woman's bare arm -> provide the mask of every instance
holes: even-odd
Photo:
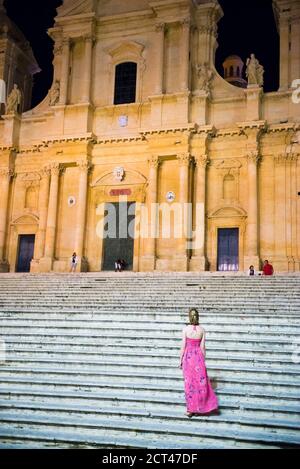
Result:
[[[182,333],[182,343],[180,355],[180,368],[182,368],[182,363],[185,350],[186,344],[186,333],[185,328]]]
[[[206,354],[206,350],[205,345],[206,334],[204,329],[202,329],[202,338],[200,346],[202,352],[205,359]]]

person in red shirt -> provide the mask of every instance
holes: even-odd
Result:
[[[270,265],[268,260],[265,260],[263,268],[263,275],[268,276],[272,276],[274,272],[273,266],[271,264]]]

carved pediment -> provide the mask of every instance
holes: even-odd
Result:
[[[208,214],[208,218],[230,218],[234,217],[245,218],[247,217],[247,214],[244,209],[237,205],[224,205],[218,207],[213,210]]]
[[[96,12],[97,2],[97,0],[64,0],[63,5],[57,8],[58,16],[62,17],[63,16],[70,16],[88,13],[91,13]]]
[[[95,180],[91,183],[91,187],[108,186],[125,186],[145,184],[147,183],[147,179],[140,173],[136,171],[130,170],[125,169],[125,175],[124,179],[117,181],[114,172],[105,173],[105,174],[99,177],[95,178]]]
[[[225,159],[223,160],[219,160],[214,162],[213,166],[217,168],[218,169],[224,170],[225,169],[237,169],[241,168],[242,164],[239,160],[235,159]]]
[[[28,225],[37,224],[39,220],[37,216],[32,214],[28,214],[17,217],[12,223],[12,225]]]
[[[145,46],[137,42],[133,41],[124,41],[126,42],[119,43],[107,50],[107,52],[114,60],[116,62],[120,60],[127,59],[140,59],[144,50]]]

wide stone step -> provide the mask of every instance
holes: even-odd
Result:
[[[162,369],[159,364],[145,363],[141,369],[135,362],[131,363],[118,361],[118,363],[112,361],[106,360],[96,365],[81,363],[66,363],[60,362],[59,366],[54,361],[34,361],[31,366],[23,366],[23,362],[28,363],[28,360],[15,360],[4,366],[0,366],[0,378],[21,374],[24,376],[29,376],[39,374],[48,374],[49,376],[68,375],[87,376],[92,380],[103,379],[108,375],[112,380],[117,377],[132,376],[132,381],[136,383],[136,379],[148,379],[154,382],[165,379],[170,384],[175,380],[182,380],[182,375],[179,369],[175,366],[169,366]],[[213,378],[217,380],[220,376],[230,378],[238,376],[241,381],[246,380],[249,375],[251,377],[259,375],[261,379],[280,379],[281,382],[286,383],[292,379],[296,384],[300,384],[300,374],[299,370],[270,367],[256,365],[251,366],[241,365],[215,365],[208,362],[208,374]]]
[[[142,337],[126,336],[121,337],[116,334],[107,334],[104,336],[94,333],[90,335],[84,334],[55,334],[51,333],[47,334],[36,333],[12,334],[2,334],[0,329],[0,340],[9,342],[10,340],[21,343],[28,343],[33,340],[45,343],[61,343],[62,341],[66,344],[86,344],[97,343],[104,346],[109,345],[121,345],[130,344],[133,346],[145,347],[149,346],[160,347],[173,347],[180,348],[181,342],[178,338],[164,337],[161,335],[159,338],[146,336]],[[233,347],[238,344],[255,347],[265,347],[266,350],[272,347],[272,350],[283,350],[293,352],[298,343],[297,341],[291,341],[288,337],[274,338],[261,338],[256,335],[252,337],[248,335],[228,338],[225,334],[224,338],[223,336],[209,337],[209,343],[213,348],[216,344]]]
[[[2,319],[0,316],[0,325],[2,330],[12,330],[21,328],[23,329],[44,328],[51,329],[56,328],[69,330],[74,328],[77,330],[93,329],[94,330],[132,330],[133,326],[136,331],[143,330],[152,331],[158,329],[162,332],[168,332],[171,334],[180,334],[184,325],[182,322],[171,322],[147,321],[136,321],[132,318],[131,320],[124,323],[113,325],[111,320],[101,321],[93,319],[88,319],[83,322],[74,320],[63,319],[59,320],[49,320],[40,318],[39,320],[32,321],[15,319],[15,320]],[[277,332],[275,326],[270,324],[266,325],[260,324],[236,324],[216,323],[214,324],[203,321],[201,323],[208,333],[210,331],[235,332],[264,333]],[[278,330],[278,334],[287,334],[300,335],[299,324],[294,326],[281,324]]]
[[[45,321],[49,322],[56,321],[65,321],[71,323],[74,321],[99,321],[107,323],[115,320],[119,318],[119,311],[82,311],[78,312],[62,311],[49,311],[41,313],[40,309],[36,310],[32,307],[31,312],[17,311],[0,311],[0,320],[5,319],[8,321],[30,320],[37,321]],[[212,314],[214,313],[206,314],[201,312],[201,325],[214,325],[217,323],[220,325],[236,325],[238,318],[243,325],[253,325],[253,324],[265,326],[282,326],[299,327],[300,321],[300,311],[298,315],[270,315],[254,314],[248,315],[244,314],[237,318],[236,314]],[[122,321],[131,322],[138,324],[149,324],[150,321],[155,321],[161,324],[179,324],[182,326],[187,320],[187,314],[182,312],[178,313],[162,311],[157,311],[151,312],[139,312],[138,316],[135,311],[126,311],[122,312]]]
[[[153,433],[142,434],[138,433],[132,436],[126,436],[126,432],[121,432],[117,435],[111,435],[107,436],[108,432],[101,429],[96,432],[87,428],[84,429],[84,436],[81,428],[75,427],[71,430],[67,430],[56,427],[44,429],[46,427],[35,425],[22,428],[17,424],[11,423],[8,425],[1,425],[0,430],[0,437],[3,444],[0,443],[0,448],[14,449],[43,448],[72,448],[79,449],[106,448],[167,449],[234,449],[238,448],[249,449],[256,449],[265,448],[265,445],[253,442],[239,442],[227,439],[225,443],[218,438],[208,437],[204,441],[199,438],[197,442],[192,443],[183,436],[178,435],[169,437],[165,436],[159,438]],[[269,449],[281,447],[268,444]]]
[[[244,424],[226,423],[200,418],[188,423],[186,417],[179,418],[172,413],[167,415],[156,412],[150,415],[147,411],[118,410],[110,409],[110,411],[90,409],[90,416],[86,409],[70,412],[54,410],[52,413],[49,407],[45,411],[41,410],[37,412],[27,409],[13,409],[9,412],[1,411],[1,420],[6,423],[11,422],[19,423],[22,427],[26,424],[33,425],[47,425],[47,428],[57,426],[64,428],[80,426],[83,433],[87,427],[97,431],[105,429],[113,435],[121,430],[126,430],[127,435],[138,432],[160,434],[161,436],[173,434],[188,437],[191,442],[197,443],[198,439],[210,437],[226,439],[235,439],[277,445],[299,446],[300,440],[300,433],[282,428],[269,430],[263,427],[255,428],[255,420]]]
[[[126,389],[107,389],[101,392],[96,393],[79,391],[72,393],[63,391],[59,393],[50,392],[45,388],[44,392],[28,392],[14,389],[7,394],[0,392],[0,408],[16,407],[17,408],[24,408],[24,405],[37,408],[50,404],[58,408],[67,410],[67,405],[75,405],[79,408],[87,405],[102,409],[107,406],[114,407],[118,407],[122,406],[127,408],[142,409],[152,413],[155,410],[165,411],[174,410],[178,410],[178,415],[184,415],[185,409],[184,392],[162,396],[158,392],[150,394],[146,392],[138,391],[131,393]],[[270,419],[268,423],[259,422],[258,425],[274,426],[282,426],[288,428],[300,428],[300,423],[299,416],[300,406],[292,402],[288,403],[274,399],[270,400],[256,397],[251,399],[240,396],[239,401],[236,400],[236,396],[218,392],[219,404],[221,412],[221,418],[216,420],[235,421],[241,417],[246,417],[266,419]]]
[[[108,358],[113,358],[114,362],[123,361],[131,361],[133,357],[136,365],[143,365],[150,360],[154,364],[164,366],[176,366],[179,360],[178,353],[176,354],[162,356],[159,354],[150,353],[146,354],[137,350],[131,353],[123,352],[117,352],[112,349],[110,352],[100,352],[92,354],[73,353],[67,352],[63,355],[59,352],[48,351],[47,353],[36,351],[36,352],[21,350],[17,352],[13,350],[7,349],[5,359],[8,364],[16,362],[35,362],[39,363],[44,362],[57,361],[57,363],[72,363],[92,365],[93,364],[100,364]],[[222,364],[232,364],[242,366],[248,366],[253,365],[275,367],[284,367],[288,370],[293,370],[297,368],[295,364],[291,361],[291,356],[287,358],[278,358],[272,357],[268,358],[263,356],[259,357],[254,357],[250,355],[242,355],[240,354],[232,355],[209,352],[206,356],[206,361],[209,367],[212,364],[222,366]]]
[[[42,343],[31,343],[28,349],[24,343],[21,347],[18,341],[16,344],[6,343],[6,354],[7,358],[20,357],[39,358],[53,357],[51,358],[60,357],[61,359],[68,358],[77,358],[92,359],[102,356],[127,357],[133,356],[142,361],[150,357],[154,360],[169,363],[169,360],[178,359],[178,347],[174,348],[174,352],[170,347],[159,348],[151,347],[145,351],[143,347],[129,346],[116,346],[112,344],[105,346],[88,346],[72,344],[68,348],[62,347],[58,344],[52,344],[50,348],[48,344]],[[251,349],[249,347],[232,349],[223,347],[213,348],[210,345],[206,347],[207,353],[207,357],[211,359],[244,360],[254,360],[284,364],[285,363],[291,365],[292,351],[283,351],[279,349],[278,351],[271,351]]]
[[[151,377],[145,376],[135,377],[134,383],[130,378],[130,374],[110,374],[96,380],[92,380],[84,376],[60,375],[51,377],[40,374],[31,375],[29,381],[27,376],[20,374],[11,377],[7,376],[1,376],[0,388],[5,392],[14,391],[15,387],[21,387],[33,392],[45,389],[60,392],[67,390],[71,392],[85,391],[89,392],[99,392],[109,389],[129,389],[133,392],[138,392],[140,391],[154,393],[158,392],[159,396],[183,392],[183,381],[179,379],[166,383],[162,380],[157,380],[157,382],[150,382]],[[279,379],[273,380],[256,377],[248,377],[242,381],[239,376],[227,378],[222,376],[217,379],[210,377],[213,386],[217,389],[217,393],[239,396],[247,396],[250,398],[257,395],[264,396],[269,399],[275,398],[282,399],[286,402],[296,399],[298,405],[299,399],[300,384],[294,383],[290,381],[286,382]],[[109,381],[104,377],[109,376]]]

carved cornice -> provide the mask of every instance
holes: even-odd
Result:
[[[172,128],[166,128],[152,129],[140,131],[140,134],[145,137],[147,136],[156,135],[161,135],[165,134],[166,135],[170,134],[187,133],[191,134],[196,133],[197,127],[194,123],[190,125]]]

